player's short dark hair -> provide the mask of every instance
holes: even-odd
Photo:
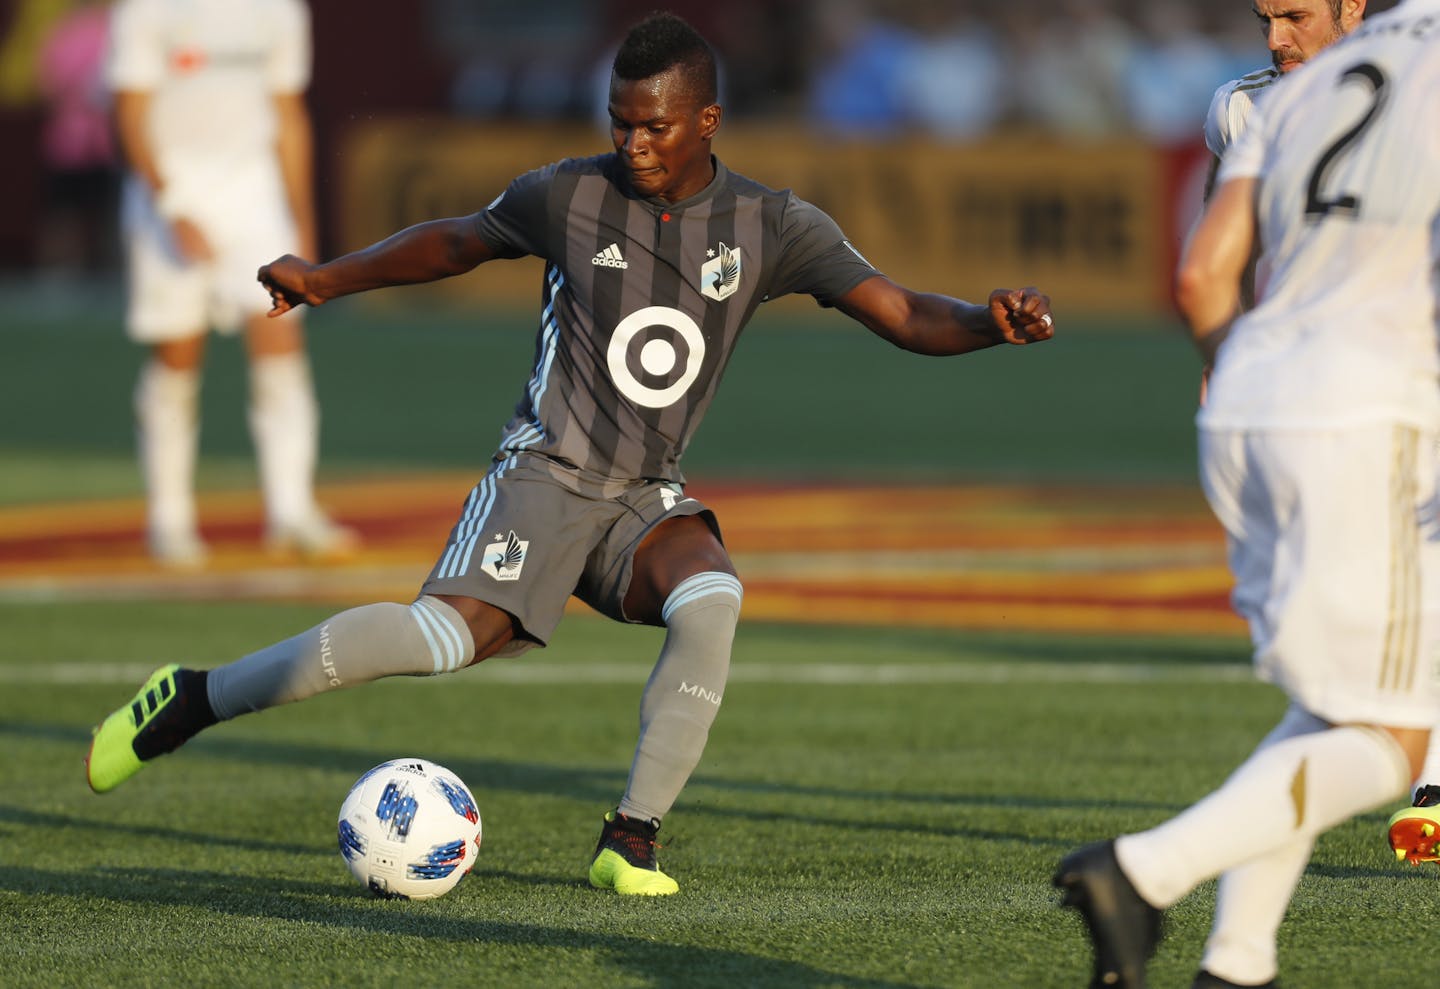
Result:
[[[613,73],[616,78],[626,81],[636,81],[651,78],[678,66],[693,94],[702,105],[715,103],[718,91],[718,74],[716,57],[710,45],[689,23],[675,14],[657,11],[647,16],[633,27],[622,42],[613,62]]]
[[[1342,9],[1343,0],[1328,0],[1328,5],[1331,11],[1333,21],[1337,23],[1340,21]]]

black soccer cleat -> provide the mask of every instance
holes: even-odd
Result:
[[[1063,859],[1053,879],[1054,885],[1064,891],[1061,905],[1076,908],[1085,920],[1094,949],[1095,957],[1091,989],[1146,989],[1146,964],[1155,951],[1161,938],[1162,912],[1144,900],[1121,870],[1115,855],[1113,840],[1083,846]]]

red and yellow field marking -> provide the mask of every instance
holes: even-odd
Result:
[[[965,485],[898,487],[871,485],[741,485],[696,483],[689,491],[715,509],[744,582],[746,618],[820,623],[911,624],[954,628],[1199,634],[1244,632],[1229,607],[1222,535],[1197,492],[1180,487]],[[320,498],[337,517],[360,531],[366,546],[354,559],[309,565],[268,556],[260,546],[262,510],[253,493],[202,495],[200,511],[213,559],[203,572],[177,575],[155,567],[144,551],[140,500],[0,507],[0,599],[103,598],[275,599],[347,605],[372,600],[410,600],[435,559],[475,478],[470,475],[429,475],[326,486]]]

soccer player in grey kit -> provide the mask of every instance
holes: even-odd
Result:
[[[472,216],[425,222],[323,265],[287,255],[260,270],[277,314],[361,291],[456,276],[490,260],[536,255],[548,262],[534,368],[486,476],[472,491],[437,563],[413,604],[379,603],[347,611],[302,634],[208,672],[165,666],[96,730],[86,768],[91,788],[104,793],[213,722],[389,675],[437,675],[547,642],[572,594],[615,620],[665,627],[667,636],[641,699],[639,740],[624,796],[605,820],[588,877],[593,885],[626,894],[667,895],[679,887],[655,862],[655,833],[699,760],[724,691],[742,590],[711,511],[684,494],[679,459],[710,402],[741,331],[763,300],[801,291],[845,313],[895,345],[920,354],[945,355],[1048,339],[1054,330],[1048,299],[1034,289],[994,291],[984,305],[907,290],[875,271],[825,213],[785,191],[775,192],[730,171],[710,153],[721,120],[715,58],[706,41],[678,16],[656,13],[632,28],[615,57],[609,95],[613,153],[558,162],[519,177],[485,209]]]

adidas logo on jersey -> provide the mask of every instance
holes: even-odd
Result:
[[[628,269],[628,263],[622,257],[618,244],[612,243],[609,247],[597,253],[592,259],[592,265],[623,269]]]

